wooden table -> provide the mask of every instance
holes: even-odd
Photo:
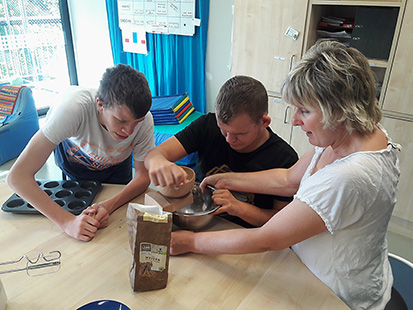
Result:
[[[60,270],[54,273],[31,278],[23,271],[0,275],[8,299],[7,310],[20,309],[75,309],[94,300],[110,299],[122,302],[134,310],[143,309],[276,309],[349,309],[346,305],[326,286],[308,270],[290,249],[276,252],[242,255],[203,255],[189,254],[170,258],[168,285],[165,289],[147,292],[134,293],[131,288],[128,275],[131,257],[126,224],[126,204],[112,214],[108,227],[99,231],[91,242],[82,242],[69,237],[50,221],[41,215],[31,215],[13,214],[0,211],[0,262],[15,260],[25,253],[34,258],[40,252],[46,254],[50,251],[58,250],[62,253]],[[103,200],[117,193],[123,186],[104,184],[95,201]],[[233,224],[216,217],[207,229],[211,230],[232,228]],[[4,181],[0,183],[0,206],[14,193]],[[142,203],[144,198],[138,197],[132,201]]]

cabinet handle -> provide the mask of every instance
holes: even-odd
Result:
[[[285,109],[284,118],[284,122],[283,120],[284,124],[288,124],[287,118],[288,116],[288,111],[290,108],[291,107],[287,105],[287,107]]]
[[[272,102],[275,103],[279,104],[283,104],[283,101],[279,99],[272,99]]]
[[[293,53],[293,56],[292,54],[290,58],[289,71],[293,70],[292,69],[293,63],[293,60],[295,56]]]

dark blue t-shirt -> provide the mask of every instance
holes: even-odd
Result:
[[[98,181],[102,183],[119,184],[128,184],[132,179],[132,155],[119,164],[110,166],[104,169],[94,169],[95,161],[87,161],[88,156],[85,154],[78,148],[73,145],[69,139],[63,141],[55,148],[54,153],[56,163],[63,173],[72,180],[91,180]],[[74,157],[81,157],[86,164],[90,163],[89,166],[77,163],[70,159]]]

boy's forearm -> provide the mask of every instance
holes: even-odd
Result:
[[[162,156],[157,148],[153,148],[155,149],[150,150],[146,156],[144,162],[145,168],[149,171],[152,164],[155,159],[153,158],[162,158]]]
[[[102,202],[98,203],[104,207],[108,212],[110,214],[123,205],[127,203],[139,195],[146,191],[150,183],[149,178],[145,177],[134,177],[122,190],[121,192],[110,198]]]
[[[237,211],[234,215],[242,219],[248,223],[256,227],[259,227],[266,223],[277,211],[278,210],[270,209],[262,209],[256,206],[247,203],[241,202],[239,208],[238,207],[236,211]]]
[[[174,162],[188,155],[188,154],[182,145],[177,139],[177,138],[173,136],[167,140],[156,147],[149,151],[145,158],[144,164],[147,170],[150,170],[151,166],[155,163],[164,162],[162,161]]]

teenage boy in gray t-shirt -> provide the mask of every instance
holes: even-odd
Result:
[[[148,173],[143,163],[144,158],[149,150],[154,147],[153,120],[150,110],[152,99],[148,84],[143,74],[126,65],[119,64],[115,67],[107,69],[103,76],[98,90],[86,89],[75,87],[68,92],[60,103],[52,107],[48,113],[45,126],[37,132],[11,169],[7,179],[9,185],[24,199],[60,227],[69,235],[79,240],[88,241],[95,236],[97,229],[108,226],[109,214],[147,189],[150,183]],[[54,150],[56,162],[66,176],[75,180],[95,180],[106,183],[126,184],[123,190],[115,196],[91,206],[76,216],[63,209],[50,198],[35,182],[35,176]],[[132,179],[132,159],[134,163],[136,173]]]

